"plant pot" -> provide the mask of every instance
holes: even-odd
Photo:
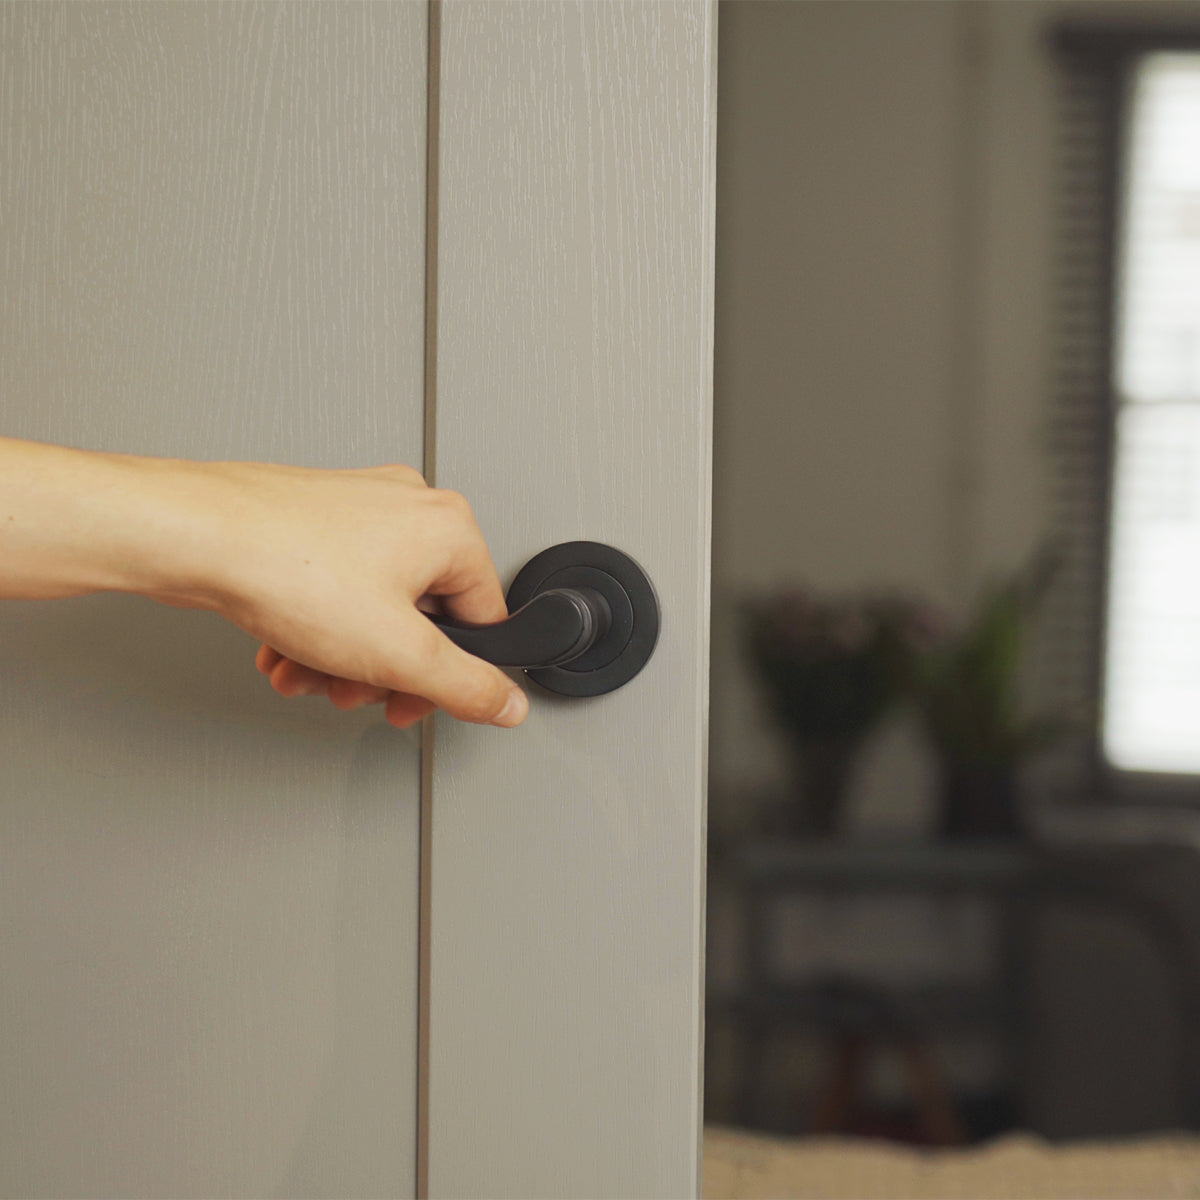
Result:
[[[848,791],[859,743],[857,739],[800,739],[795,744],[795,785],[791,799],[781,816],[781,832],[791,836],[830,836],[837,833],[843,821]]]
[[[955,763],[944,763],[942,770],[938,833],[949,838],[977,837],[1011,838],[1023,836],[1025,831],[1021,810],[1017,774],[1014,768]]]

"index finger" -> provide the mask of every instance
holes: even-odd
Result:
[[[472,527],[456,548],[453,559],[441,575],[429,585],[428,594],[439,597],[444,612],[453,618],[477,624],[489,624],[506,619],[508,611],[501,582],[482,535],[472,520]]]

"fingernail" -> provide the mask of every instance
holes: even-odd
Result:
[[[514,687],[510,692],[504,707],[498,715],[493,719],[492,724],[501,727],[509,728],[520,724],[528,714],[529,702],[524,692],[518,687]]]

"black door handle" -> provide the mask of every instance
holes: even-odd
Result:
[[[650,658],[657,641],[660,619],[657,597],[648,577],[633,559],[611,547],[595,542],[579,541],[559,544],[535,556],[521,569],[506,595],[510,617],[491,625],[473,625],[437,615],[430,618],[458,646],[496,665],[525,669],[533,680],[556,693],[572,696],[598,695],[612,691],[634,677]]]
[[[560,665],[583,656],[608,632],[612,622],[611,610],[603,595],[591,588],[554,588],[540,593],[505,620],[489,625],[471,624],[440,616],[432,617],[434,622],[456,645],[493,664],[530,670]]]

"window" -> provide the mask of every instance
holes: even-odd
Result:
[[[1158,53],[1139,56],[1129,77],[1127,133],[1117,254],[1113,359],[1115,420],[1103,696],[1103,747],[1106,760],[1119,769],[1200,774],[1200,53]]]
[[[1055,485],[1053,527],[1065,554],[1056,595],[1048,608],[1046,696],[1060,710],[1093,715],[1091,736],[1059,755],[1048,789],[1066,798],[1105,792],[1131,799],[1167,791],[1193,801],[1200,798],[1200,24],[1194,29],[1072,25],[1056,30],[1058,97],[1057,110],[1051,431]]]

